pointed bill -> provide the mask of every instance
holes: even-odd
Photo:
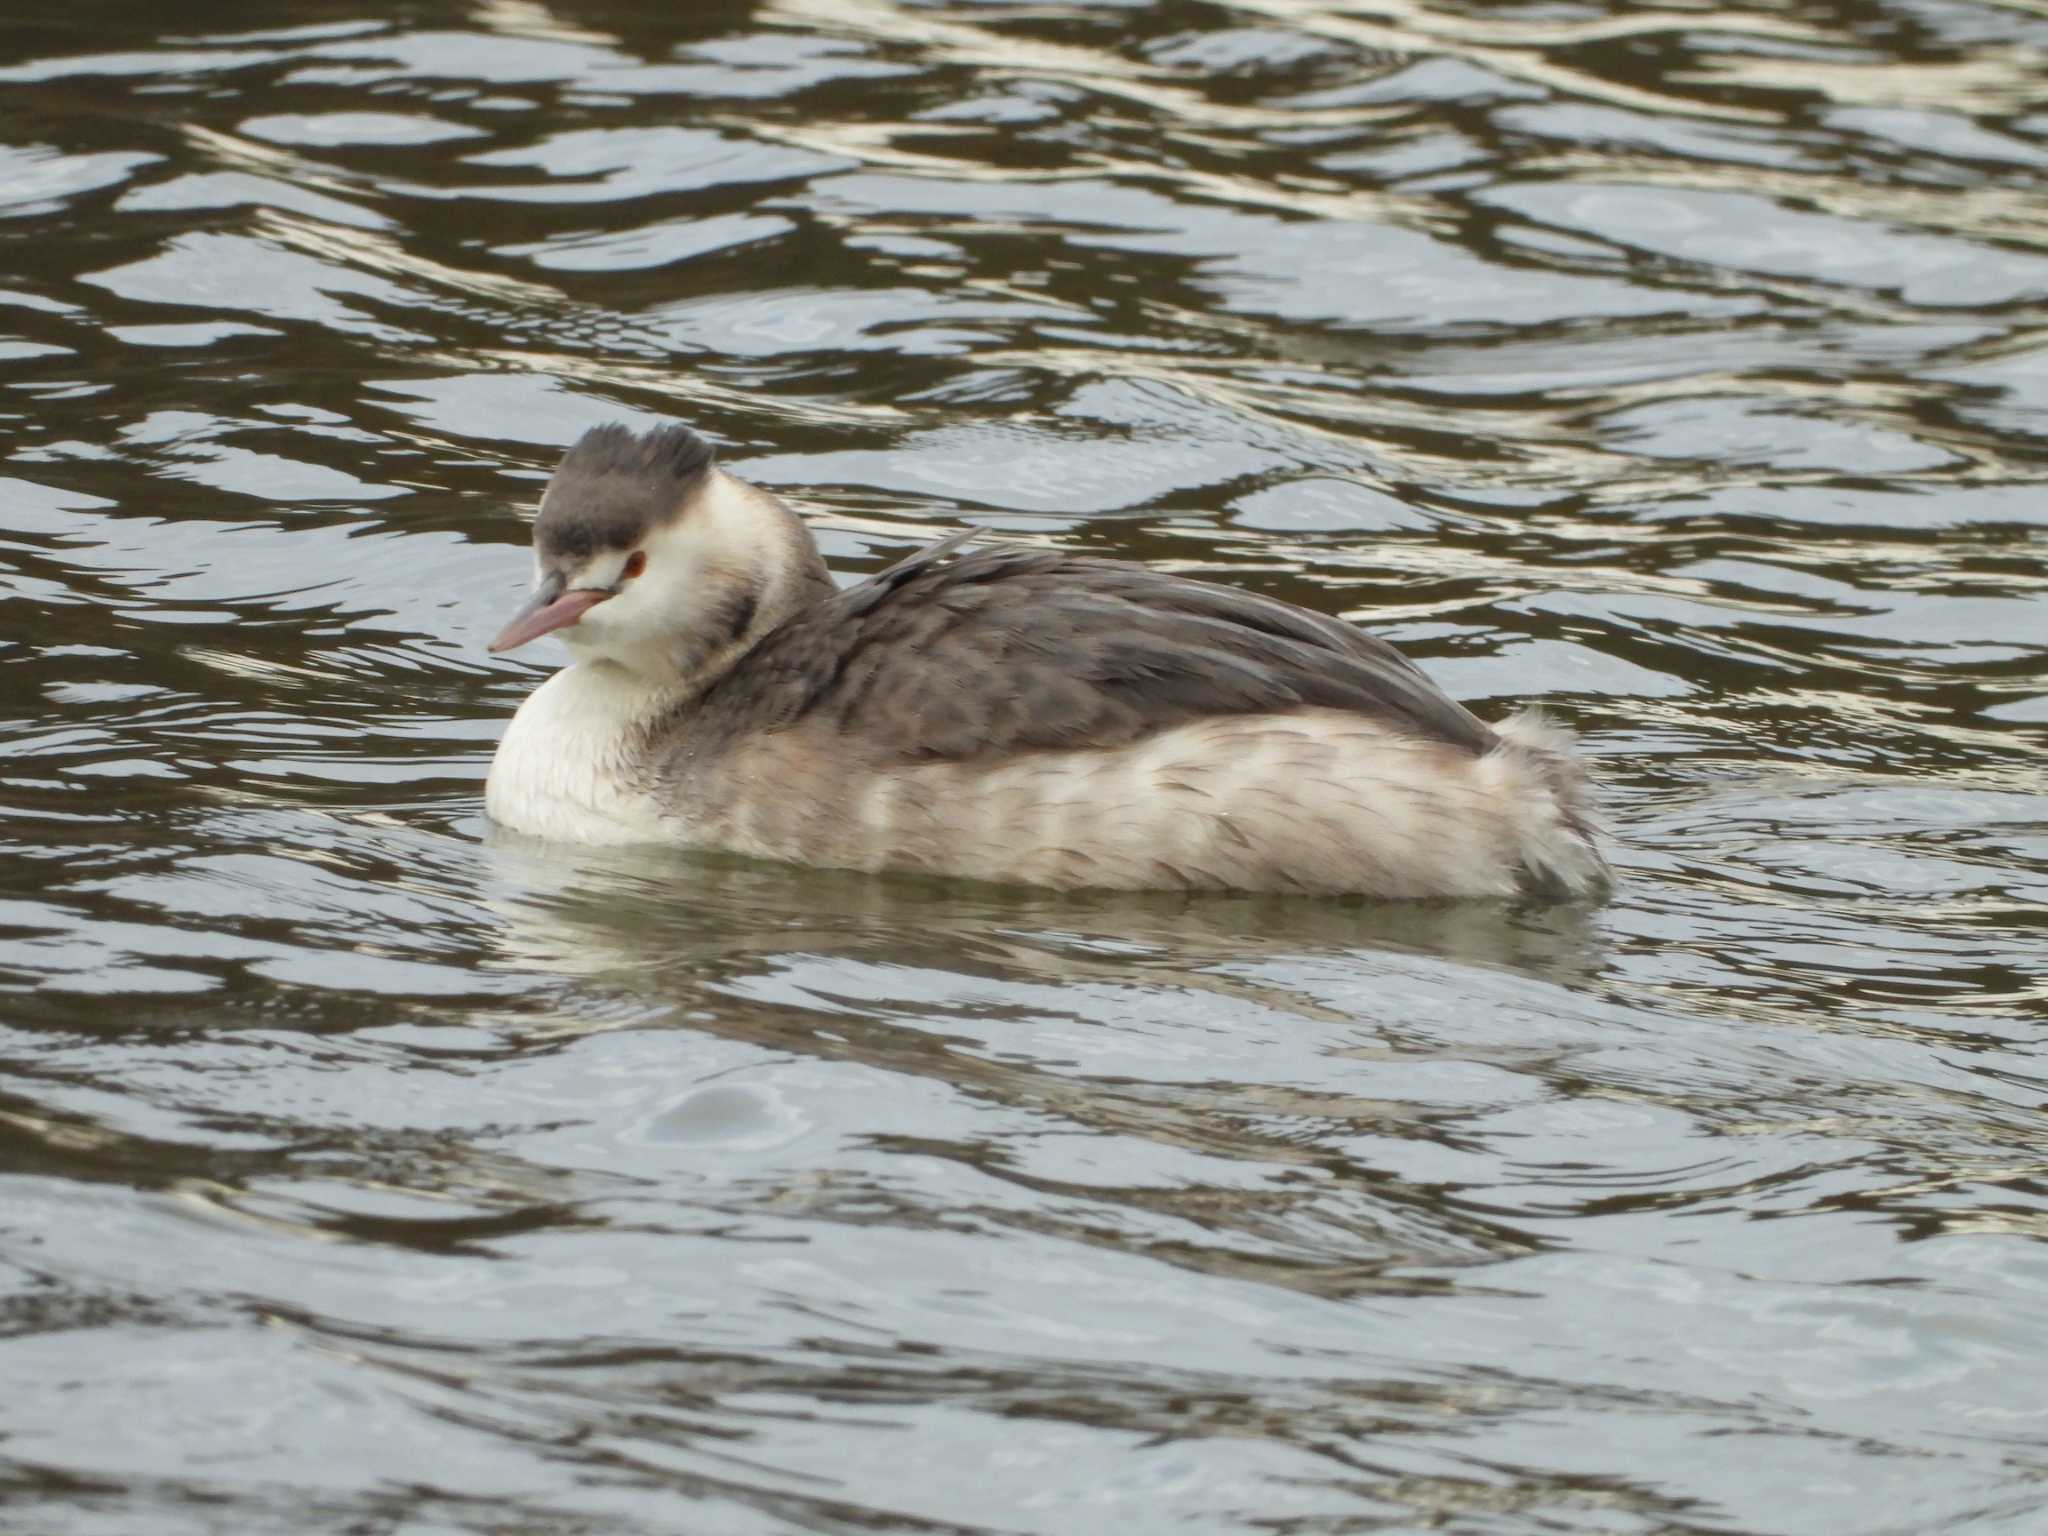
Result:
[[[583,588],[564,591],[561,578],[553,575],[543,583],[486,647],[493,654],[508,652],[541,636],[576,623],[588,609],[612,595],[608,590]]]

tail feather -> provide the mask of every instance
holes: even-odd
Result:
[[[1482,770],[1494,775],[1504,804],[1514,807],[1512,829],[1526,888],[1533,894],[1591,898],[1606,893],[1614,877],[1600,846],[1603,831],[1594,810],[1587,778],[1573,753],[1571,732],[1547,720],[1538,709],[1528,708],[1493,727],[1501,742],[1482,761]]]

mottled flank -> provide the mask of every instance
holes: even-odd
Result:
[[[1106,749],[1030,751],[995,759],[888,766],[866,751],[849,759],[849,739],[820,724],[747,738],[690,778],[692,816],[705,843],[768,857],[870,870],[904,869],[1062,888],[1169,888],[1423,897],[1585,893],[1607,878],[1584,821],[1560,804],[1549,782],[1569,761],[1509,743],[1481,755],[1389,730],[1368,716],[1321,708],[1193,719]]]
[[[638,542],[650,527],[673,514],[693,486],[714,466],[714,447],[685,425],[666,425],[640,435],[621,425],[609,424],[586,431],[564,456],[543,498],[533,535],[543,561],[582,559],[602,550],[626,550]]]
[[[1446,696],[1394,648],[1344,623],[1268,598],[1117,562],[1033,549],[967,549],[956,535],[845,591],[834,590],[803,522],[774,497],[691,457],[671,432],[641,439],[607,428],[574,449],[548,491],[540,526],[543,566],[567,585],[609,592],[563,635],[580,659],[529,699],[502,743],[486,795],[493,818],[539,835],[584,842],[663,841],[836,867],[923,872],[1061,887],[1228,889],[1418,897],[1597,894],[1609,880],[1567,737],[1526,714],[1495,731]],[[599,539],[579,562],[551,530],[632,528],[626,545]]]

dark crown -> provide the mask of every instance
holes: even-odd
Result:
[[[639,543],[654,526],[672,514],[688,492],[713,466],[713,445],[686,426],[670,423],[639,434],[621,424],[608,424],[588,430],[568,449],[544,493],[533,537],[544,559],[584,559],[601,549],[628,549]]]

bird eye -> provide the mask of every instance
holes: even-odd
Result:
[[[643,572],[647,563],[646,553],[642,550],[635,550],[627,559],[621,573],[621,580],[635,578]]]

